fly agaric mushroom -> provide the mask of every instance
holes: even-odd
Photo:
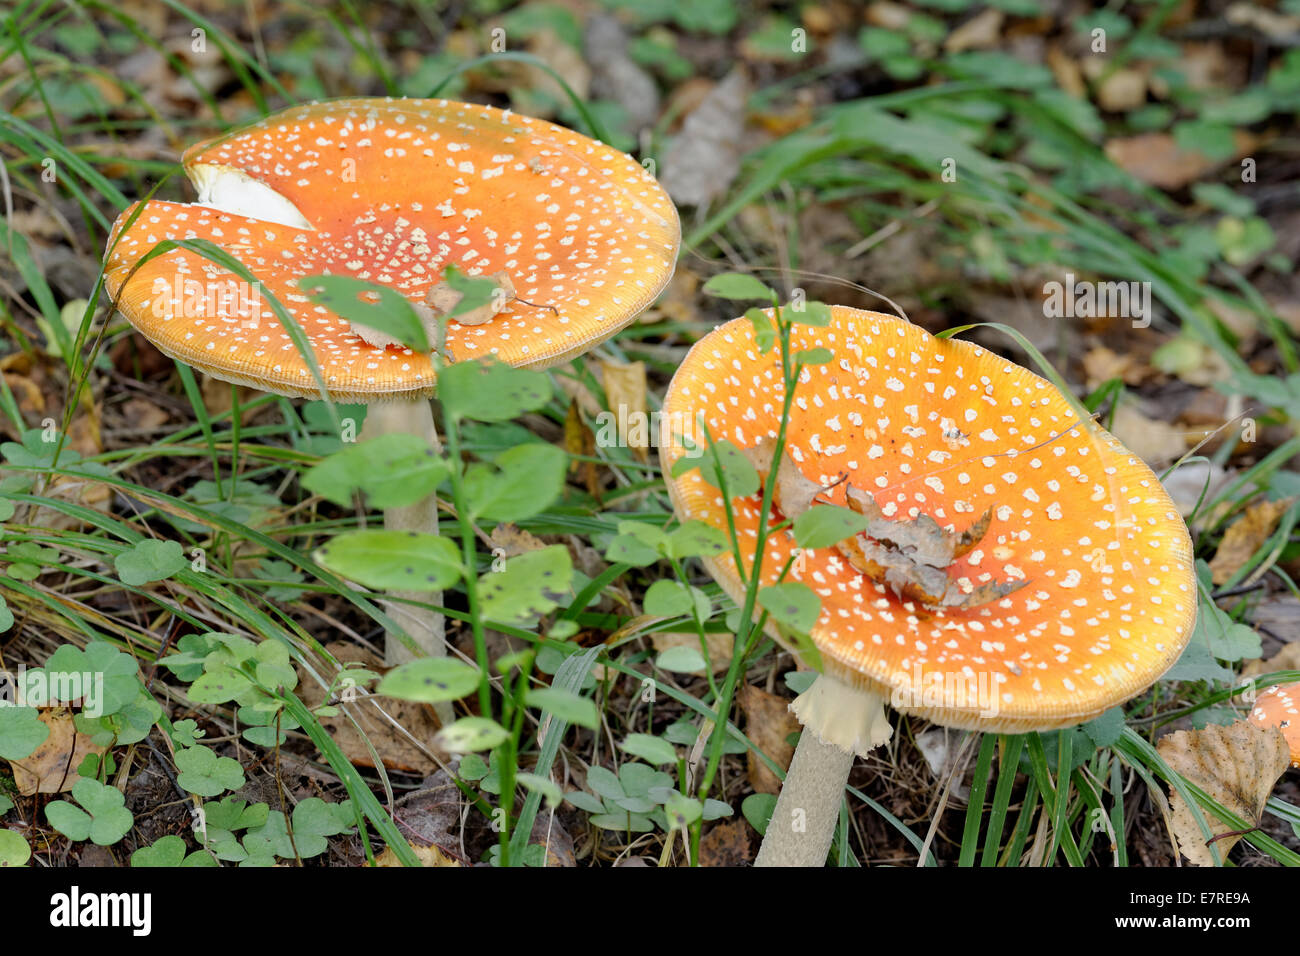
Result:
[[[654,300],[673,272],[680,233],[675,207],[651,175],[629,156],[568,129],[490,107],[434,99],[344,99],[292,107],[233,133],[193,146],[184,153],[183,168],[200,194],[195,204],[151,200],[120,237],[135,207],[121,214],[110,237],[105,283],[123,313],[162,353],[220,379],[294,397],[321,397],[308,364],[261,296],[272,292],[303,329],[333,400],[371,403],[363,437],[399,430],[437,442],[429,401],[436,387],[431,358],[348,321],[308,299],[297,280],[316,274],[337,274],[384,285],[414,302],[427,320],[450,310],[460,296],[439,282],[449,264],[472,276],[492,276],[503,297],[446,325],[446,352],[453,361],[489,356],[515,366],[546,367],[575,357],[615,334]],[[241,260],[261,284],[253,288],[205,257],[182,248],[169,251],[131,270],[161,240],[207,239]],[[405,607],[394,615],[426,653],[443,653],[442,618]],[[437,533],[437,510],[432,499],[385,514],[385,527]],[[408,656],[390,635],[389,663]]]
[[[1248,719],[1254,725],[1265,729],[1275,727],[1281,730],[1289,746],[1292,767],[1300,767],[1300,682],[1283,685],[1273,685],[1257,696]]]
[[[829,327],[793,326],[791,352],[825,347],[834,358],[803,370],[792,405],[772,524],[810,504],[809,485],[821,502],[846,506],[858,494],[869,533],[801,555],[787,578],[809,585],[821,600],[821,614],[809,634],[823,661],[822,674],[791,706],[805,727],[756,863],[760,865],[824,865],[852,761],[891,736],[882,704],[955,728],[1016,733],[1067,727],[1092,718],[1146,688],[1178,658],[1192,631],[1196,601],[1189,534],[1155,475],[1112,436],[1078,413],[1048,381],[970,342],[938,339],[896,317],[833,306]],[[762,462],[759,449],[777,436],[785,387],[778,352],[760,353],[750,321],[737,318],[699,340],[675,374],[664,402],[661,458],[666,476],[687,450],[674,430],[698,437],[701,417],[715,440],[726,439]],[[726,508],[719,492],[694,468],[668,480],[677,516],[727,528]],[[756,495],[731,502],[746,575],[750,574],[762,498]],[[760,583],[773,585],[796,545],[789,531],[768,537]],[[901,581],[856,565],[849,556],[863,546],[883,548],[905,573]],[[739,604],[745,588],[729,553],[704,560],[713,577]],[[918,560],[924,549],[898,546],[922,533],[946,536],[948,563],[937,569]],[[907,588],[923,567],[939,572],[944,586],[919,595]]]

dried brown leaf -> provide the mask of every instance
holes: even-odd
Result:
[[[1227,726],[1211,725],[1201,730],[1179,731],[1164,737],[1156,744],[1159,754],[1171,768],[1205,791],[1215,801],[1252,825],[1259,824],[1266,803],[1277,781],[1285,771],[1289,762],[1289,750],[1282,733],[1276,729],[1262,730],[1242,720]],[[1191,811],[1178,793],[1171,788],[1170,797],[1172,812],[1170,824],[1182,854],[1196,866],[1214,866],[1213,855]],[[1232,832],[1232,828],[1207,811],[1203,814],[1215,837]],[[1214,841],[1224,860],[1241,835],[1231,835]]]
[[[1288,498],[1274,501],[1262,501],[1248,507],[1245,512],[1228,527],[1216,552],[1209,564],[1214,584],[1223,584],[1248,562],[1258,549],[1274,532],[1281,518],[1290,507],[1295,499]]]
[[[788,709],[789,701],[748,684],[742,684],[738,691],[737,700],[746,719],[746,733],[755,746],[785,770],[789,767],[794,748],[786,739],[792,734],[798,734],[800,727],[798,720]],[[756,792],[774,794],[780,793],[781,781],[752,750],[747,753],[747,771],[749,782]]]
[[[11,761],[15,785],[21,794],[56,793],[70,790],[78,779],[77,768],[88,754],[104,754],[105,748],[92,744],[89,736],[76,730],[72,713],[68,708],[57,707],[38,710],[38,718],[49,727],[49,735],[30,756],[20,761]]]

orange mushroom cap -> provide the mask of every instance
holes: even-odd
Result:
[[[1273,685],[1258,695],[1248,719],[1254,725],[1265,729],[1275,727],[1281,730],[1289,746],[1292,766],[1300,767],[1300,682],[1283,685]]]
[[[118,234],[135,207],[121,214],[110,236],[105,284],[123,312],[162,352],[219,378],[293,396],[318,395],[311,372],[264,298],[272,292],[301,324],[335,398],[362,400],[432,394],[435,380],[429,357],[400,347],[378,348],[366,344],[338,314],[309,301],[295,280],[318,272],[349,276],[391,287],[413,301],[421,302],[449,263],[474,276],[506,271],[518,297],[483,325],[448,324],[447,347],[454,359],[493,356],[512,365],[546,367],[585,351],[619,331],[654,300],[673,272],[680,233],[676,209],[652,176],[629,156],[563,127],[486,106],[431,99],[343,99],[294,107],[186,151],[182,166],[200,192],[199,204],[151,201],[119,241]],[[162,239],[206,238],[239,258],[261,282],[262,290],[250,291],[239,278],[200,255],[177,248],[126,275]],[[247,184],[269,212],[260,220],[215,209],[230,184]]]
[[[831,678],[890,698],[895,708],[953,727],[1006,732],[1053,729],[1088,720],[1142,690],[1175,662],[1193,632],[1196,598],[1190,535],[1155,474],[1105,430],[1079,417],[1065,397],[1045,379],[969,342],[939,339],[893,316],[833,306],[830,327],[794,326],[792,351],[825,346],[835,357],[829,364],[806,367],[796,392],[787,433],[787,453],[806,478],[832,487],[825,499],[843,506],[847,485],[870,492],[886,517],[904,521],[926,513],[951,533],[964,531],[992,507],[992,524],[972,550],[949,565],[948,573],[968,590],[988,582],[1026,581],[1025,587],[977,606],[927,608],[904,599],[852,568],[834,547],[810,550],[787,578],[808,584],[822,599],[822,612],[810,635]],[[661,457],[666,476],[686,450],[678,434],[702,442],[701,415],[715,440],[726,439],[744,450],[777,433],[784,392],[778,349],[761,356],[749,321],[737,318],[697,342],[674,376],[663,406]],[[722,496],[695,468],[668,482],[677,515],[727,529]],[[740,548],[749,572],[762,498],[756,495],[733,502]],[[787,531],[769,538],[762,583],[773,584],[796,544]],[[732,556],[708,559],[709,571],[737,602],[744,594]]]

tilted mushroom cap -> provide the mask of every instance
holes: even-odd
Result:
[[[1107,432],[1078,416],[1060,391],[1039,376],[971,343],[935,338],[904,320],[837,306],[829,328],[794,327],[792,350],[826,347],[835,355],[831,364],[807,367],[795,395],[788,432],[788,455],[807,478],[827,486],[846,476],[825,498],[843,506],[846,485],[869,491],[887,518],[908,519],[924,512],[950,531],[963,532],[992,507],[992,524],[974,549],[947,570],[966,589],[989,582],[1026,581],[1025,586],[988,604],[930,609],[904,600],[851,567],[834,547],[809,551],[788,579],[806,582],[822,599],[822,613],[811,633],[829,676],[892,699],[894,707],[950,726],[1008,732],[1051,729],[1090,719],[1149,685],[1177,659],[1192,631],[1196,603],[1189,534],[1154,473]],[[686,451],[674,432],[704,441],[695,421],[701,412],[713,436],[745,449],[777,433],[784,392],[778,349],[760,356],[749,321],[737,318],[699,340],[676,373],[663,405],[661,456],[666,476]],[[668,482],[678,516],[727,528],[722,496],[693,469]],[[758,495],[734,501],[740,548],[749,568],[761,502]],[[778,532],[769,542],[763,583],[772,583],[794,547],[792,536]],[[713,577],[738,601],[743,590],[729,553],[708,562]]]
[[[115,247],[118,232],[136,207],[123,212],[110,237],[105,283],[122,311],[162,352],[222,379],[298,397],[318,394],[309,369],[270,308],[265,293],[273,292],[303,327],[334,397],[358,399],[431,394],[435,382],[428,356],[397,347],[371,348],[337,314],[308,300],[295,281],[302,276],[327,272],[383,284],[419,303],[451,263],[473,276],[506,271],[518,296],[488,322],[471,327],[449,322],[447,346],[455,360],[492,355],[510,364],[543,367],[581,353],[616,333],[652,302],[671,276],[680,237],[676,210],[652,176],[629,156],[565,128],[490,107],[438,100],[349,99],[292,107],[237,132],[188,149],[182,163],[200,193],[198,204],[151,201]],[[160,240],[206,238],[238,257],[262,283],[261,300],[233,275],[197,253],[176,249],[146,263],[127,281],[132,266]],[[257,219],[222,211],[235,205],[257,209]]]
[[[1262,728],[1276,727],[1281,730],[1289,746],[1292,766],[1300,767],[1300,682],[1286,685],[1274,685],[1258,695],[1248,719],[1253,724]]]

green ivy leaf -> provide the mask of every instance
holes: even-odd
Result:
[[[621,746],[624,751],[634,756],[639,757],[654,765],[677,764],[677,754],[673,745],[660,737],[639,733],[628,734]]]
[[[798,632],[807,633],[816,624],[821,612],[821,599],[806,585],[800,582],[785,582],[761,588],[758,593],[758,602],[774,619]]]
[[[693,673],[702,671],[707,667],[707,663],[698,648],[685,645],[680,645],[663,650],[656,660],[656,666],[663,670],[684,673]]]
[[[698,467],[704,480],[713,487],[717,487],[716,467],[720,467],[727,483],[729,496],[744,497],[757,493],[760,487],[759,475],[753,465],[738,447],[723,438],[694,458],[683,456],[672,467],[672,477],[678,477]]]
[[[499,522],[516,522],[540,513],[558,498],[564,485],[567,455],[563,450],[553,445],[531,443],[510,449],[497,456],[493,464],[481,463],[473,465],[466,471],[464,489],[472,516]]]
[[[551,397],[551,382],[544,373],[511,367],[499,361],[459,361],[439,371],[438,392],[445,414],[458,419],[467,418],[482,422],[506,421],[544,406]]]
[[[869,524],[866,518],[847,508],[831,505],[815,505],[795,518],[793,528],[795,541],[802,548],[823,548],[830,547],[865,530]]]
[[[317,274],[300,278],[297,283],[311,301],[331,310],[350,323],[360,323],[396,339],[417,352],[428,352],[431,348],[424,326],[411,303],[397,291],[381,285],[346,276]]]
[[[21,834],[5,828],[0,828],[0,868],[11,867],[23,867],[31,856],[31,848]]]
[[[832,312],[830,306],[820,301],[804,301],[802,302],[792,302],[783,309],[783,316],[787,315],[794,321],[803,325],[815,327],[828,327],[832,320]],[[804,364],[815,364],[809,361]]]
[[[711,277],[704,285],[702,291],[706,294],[730,300],[772,300],[775,296],[774,290],[751,275],[740,273],[724,273]]]
[[[144,539],[133,545],[131,549],[118,554],[114,559],[114,566],[122,582],[133,587],[168,578],[190,566],[181,544],[170,540]]]
[[[667,546],[667,537],[661,528],[643,522],[621,521],[618,526],[618,535],[611,539],[605,554],[606,559],[615,563],[624,563],[638,567],[645,567],[659,560]]]
[[[187,848],[185,842],[180,836],[167,835],[160,838],[152,845],[138,849],[131,855],[130,862],[131,868],[143,868],[206,867],[220,865],[207,852],[196,851],[187,855]]]
[[[541,615],[552,610],[568,596],[573,570],[569,550],[561,545],[554,545],[508,559],[505,571],[485,573],[479,580],[480,612],[483,618],[496,623],[527,627],[534,626]]]
[[[810,349],[802,350],[796,353],[795,357],[796,363],[806,366],[823,365],[832,361],[834,357],[833,353],[828,349],[823,347],[818,347]]]
[[[1092,720],[1083,724],[1082,729],[1097,747],[1108,747],[1118,742],[1122,736],[1126,724],[1124,712],[1121,707],[1113,707]]]
[[[26,759],[46,740],[50,732],[49,727],[39,719],[37,708],[30,706],[0,705],[0,758],[13,761]]]
[[[315,552],[315,559],[331,571],[371,588],[417,591],[438,591],[454,585],[461,578],[463,567],[458,545],[451,539],[431,534],[407,531],[364,530],[342,533]]]
[[[776,796],[764,793],[754,793],[742,800],[741,813],[754,829],[761,835],[765,834],[776,804]]]
[[[464,753],[491,750],[509,738],[509,732],[495,721],[485,717],[467,717],[456,721],[441,730],[436,737],[437,741],[442,748],[452,753]]]
[[[447,460],[435,454],[425,439],[406,433],[390,433],[356,444],[348,445],[311,468],[303,475],[302,484],[307,490],[343,507],[351,506],[355,491],[365,491],[371,506],[385,509],[409,506],[428,497],[451,471]]]
[[[666,555],[678,560],[688,557],[709,557],[724,553],[728,548],[727,536],[722,530],[699,520],[690,519],[668,535],[665,544]]]
[[[555,687],[543,687],[528,689],[525,699],[528,706],[542,709],[565,721],[592,729],[599,728],[599,712],[594,702],[590,699],[573,692]]]
[[[380,682],[376,692],[382,695],[401,699],[432,703],[459,699],[473,692],[480,685],[481,673],[478,668],[455,658],[447,657],[425,657],[401,665],[388,672]]]
[[[698,589],[673,580],[663,579],[652,583],[644,598],[644,609],[647,614],[659,617],[695,616],[699,621],[707,620],[711,607],[708,597]]]
[[[177,752],[174,759],[179,772],[177,782],[183,789],[202,797],[214,797],[228,790],[237,790],[243,787],[245,782],[244,772],[239,762],[229,757],[219,756],[207,746],[198,745],[184,748]]]
[[[130,830],[135,818],[125,807],[125,797],[118,789],[83,777],[73,784],[72,795],[81,808],[62,800],[49,803],[45,809],[47,819],[56,830],[74,841],[89,839],[97,845],[108,846],[120,840]]]
[[[755,338],[760,354],[766,355],[772,348],[776,341],[776,329],[771,317],[765,309],[754,307],[747,310],[744,314],[751,324]]]

